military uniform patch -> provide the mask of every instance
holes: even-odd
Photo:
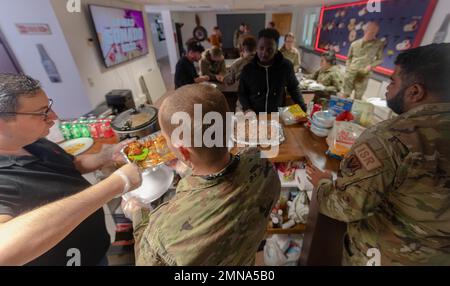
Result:
[[[383,165],[375,155],[371,148],[366,144],[362,144],[358,146],[354,149],[354,151],[356,156],[367,171],[371,171],[383,166]]]
[[[346,158],[345,163],[344,167],[343,165],[342,173],[349,177],[354,176],[357,170],[361,169],[362,167],[362,165],[360,161],[355,155],[351,155],[350,157]]]

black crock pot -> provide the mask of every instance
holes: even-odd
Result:
[[[142,106],[144,107],[130,109],[121,113],[111,122],[111,126],[115,133],[116,133],[120,140],[131,138],[141,138],[156,132],[160,130],[158,122],[158,111],[155,107],[149,106]]]

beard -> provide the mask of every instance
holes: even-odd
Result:
[[[394,112],[399,115],[405,112],[404,102],[405,92],[407,88],[408,87],[403,87],[392,99],[388,99],[387,102],[387,106]]]

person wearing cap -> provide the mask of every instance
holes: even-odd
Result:
[[[104,181],[94,186],[81,176],[119,160],[119,150],[124,146],[121,144],[104,146],[100,153],[75,157],[65,152],[61,147],[45,139],[57,116],[52,108],[53,101],[49,99],[37,81],[25,75],[0,73],[0,265],[66,266],[71,258],[70,254],[73,249],[80,253],[79,265],[86,266],[107,264],[106,253],[110,245],[110,238],[106,230],[104,213],[102,207],[107,202],[124,191],[129,191],[140,185],[141,180],[138,168],[127,164]]]

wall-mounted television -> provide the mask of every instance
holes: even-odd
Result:
[[[90,14],[97,37],[99,46],[105,67],[111,67],[116,65],[148,54],[148,46],[147,37],[145,29],[143,13],[141,11],[121,8],[108,7],[93,5],[89,5]]]

